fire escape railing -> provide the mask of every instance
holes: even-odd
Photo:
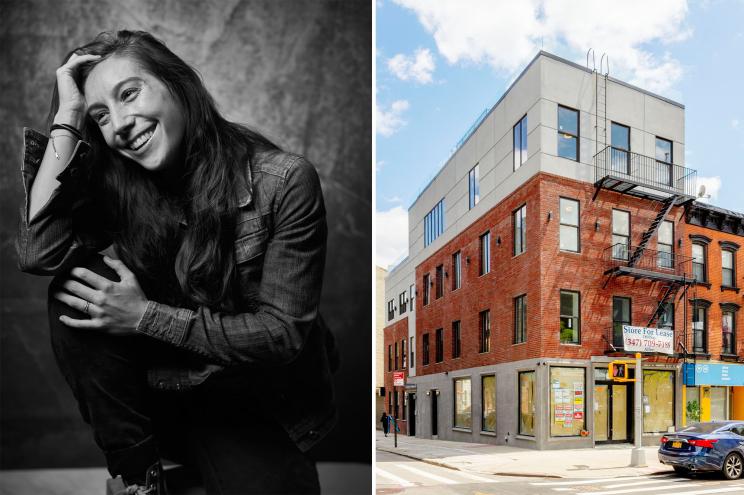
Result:
[[[666,274],[671,276],[680,277],[686,274],[690,279],[692,271],[692,257],[686,256],[673,252],[661,251],[645,248],[632,265],[632,267],[649,272],[653,272],[662,275]],[[637,246],[633,246],[621,243],[617,243],[604,249],[602,257],[606,265],[606,273],[611,271],[619,267],[628,267],[633,253],[637,251]]]

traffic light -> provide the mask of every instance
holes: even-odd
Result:
[[[628,379],[628,372],[627,363],[622,362],[618,361],[613,361],[609,366],[609,370],[610,378],[617,381],[626,380]]]

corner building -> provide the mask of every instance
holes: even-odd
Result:
[[[726,231],[692,223],[712,208],[696,204],[696,172],[684,166],[684,106],[545,52],[540,52],[489,112],[479,120],[409,209],[409,256],[390,271],[386,280],[385,391],[401,424],[418,437],[501,444],[540,449],[591,447],[595,444],[633,442],[635,428],[642,428],[644,444],[655,445],[664,433],[687,422],[687,398],[699,393],[701,406],[709,390],[694,372],[696,365],[726,363],[730,374],[738,361],[739,338],[727,336],[729,355],[722,356],[719,309],[728,311],[732,327],[740,317],[736,290],[726,290],[723,300],[714,280],[722,265],[713,261],[721,245],[735,251],[744,223],[730,211]],[[610,382],[607,372],[609,362],[634,356],[623,349],[622,325],[660,328],[673,332],[672,353],[644,353],[643,370],[630,369],[630,376],[643,372],[643,425],[634,425],[634,383]],[[706,279],[699,279],[700,235],[708,238]],[[744,416],[731,386],[725,408],[727,417]],[[406,386],[393,388],[392,373],[405,367]],[[697,308],[709,302],[707,316]],[[402,342],[409,356],[402,363]],[[734,270],[732,288],[742,271]]]

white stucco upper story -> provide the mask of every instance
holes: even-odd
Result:
[[[541,50],[528,65],[463,144],[456,150],[409,208],[409,256],[390,272],[386,284],[386,302],[393,299],[397,301],[401,286],[415,284],[415,267],[540,171],[588,182],[595,183],[594,155],[611,143],[612,122],[628,127],[630,152],[655,158],[657,137],[672,142],[672,163],[684,166],[684,105],[615,79],[610,76],[606,78],[587,68]],[[558,106],[578,111],[578,161],[559,156]],[[425,247],[424,239],[424,219],[436,204],[444,200],[444,231]],[[515,171],[513,128],[527,115],[527,159]],[[477,165],[479,173],[479,201],[473,208],[469,207],[469,171]],[[599,100],[599,120],[596,114]]]

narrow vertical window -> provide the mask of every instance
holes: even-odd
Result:
[[[398,370],[399,368],[398,364],[399,362],[399,358],[398,345],[397,340],[394,344],[394,370]]]
[[[518,394],[518,416],[519,420],[518,431],[520,435],[535,436],[535,411],[536,407],[535,400],[535,371],[518,372],[519,389]]]
[[[612,312],[613,322],[613,346],[617,348],[622,348],[624,345],[623,332],[623,326],[627,325],[631,325],[631,299],[624,297],[613,297],[613,308]]]
[[[443,233],[444,229],[444,199],[441,199],[424,218],[424,239],[425,247],[427,246]]]
[[[630,174],[630,128],[624,125],[612,122],[611,127],[611,170],[623,174]]]
[[[560,231],[559,240],[560,250],[576,252],[580,252],[580,230],[579,226],[580,212],[580,206],[579,201],[566,198],[560,198]]]
[[[469,194],[469,209],[472,209],[479,201],[479,165],[477,164],[468,172]]]
[[[401,352],[401,369],[406,369],[407,365],[406,341],[406,339],[405,338],[401,340],[400,344]]]
[[[527,314],[526,295],[520,295],[514,299],[514,344],[526,342],[526,318]]]
[[[470,429],[472,425],[471,394],[471,378],[458,378],[454,380],[454,410],[453,427],[460,428]]]
[[[630,213],[626,211],[612,209],[612,255],[613,259],[625,260],[629,260],[630,240]]]
[[[487,375],[482,377],[481,388],[481,430],[488,432],[496,432],[496,377],[493,375]]]
[[[486,232],[486,233],[480,236],[480,261],[479,274],[482,275],[486,274],[490,272],[490,232]]]
[[[526,218],[527,206],[523,205],[513,213],[514,239],[514,245],[513,254],[516,256],[526,251]]]
[[[735,312],[732,310],[724,310],[722,313],[722,353],[726,354],[735,355],[736,351]]]
[[[527,114],[513,127],[513,162],[515,172],[527,159]]]
[[[387,309],[388,313],[388,319],[389,321],[393,319],[394,319],[394,300],[389,300],[391,301],[388,301]]]
[[[430,334],[427,333],[423,334],[422,353],[422,364],[424,365],[428,365],[429,363],[429,335]]]
[[[452,323],[452,358],[459,358],[461,355],[461,324],[459,320]]]
[[[444,270],[443,265],[437,265],[435,272],[435,279],[436,299],[443,297],[443,289],[444,285],[443,276],[443,272]]]
[[[490,351],[490,310],[485,310],[487,311],[482,311],[479,315],[479,326],[480,330],[479,335],[479,352],[483,353]]]
[[[430,288],[430,279],[429,274],[425,274],[423,277],[423,305],[425,306],[429,304]]]
[[[405,291],[399,294],[399,303],[400,313],[401,315],[405,313],[407,310],[407,306],[406,293]]]
[[[659,315],[657,326],[659,328],[669,329],[674,330],[674,303],[666,302],[663,307]]]
[[[393,370],[392,357],[392,345],[388,345],[388,371],[392,371]]]
[[[436,330],[435,335],[435,362],[439,363],[443,361],[443,350],[444,346],[443,333],[443,329],[441,328]]]
[[[459,289],[461,286],[461,253],[462,252],[458,251],[452,255],[452,291]]]
[[[656,166],[655,177],[653,178],[657,184],[667,186],[672,186],[673,182],[672,166],[673,162],[673,150],[672,141],[658,137],[656,137],[655,155],[656,161]]]
[[[563,290],[560,291],[560,343],[579,344],[580,340],[580,297],[578,292]]]
[[[557,151],[559,157],[567,158],[572,160],[579,161],[579,115],[578,111],[558,105],[558,140]]]
[[[670,221],[663,221],[659,226],[657,245],[658,250],[657,261],[657,266],[661,268],[674,268],[674,224]]]
[[[692,323],[693,331],[693,352],[698,353],[707,353],[707,311],[709,304],[698,300],[693,302],[693,319]]]
[[[414,337],[410,337],[410,347],[409,345],[410,353],[410,364],[411,368],[415,368],[415,344]]]
[[[415,284],[412,284],[409,289],[409,295],[410,307],[412,311],[415,309],[414,303],[415,291]]]
[[[706,249],[703,244],[693,243],[692,246],[692,258],[693,278],[698,282],[707,282],[706,257]]]
[[[722,260],[722,281],[721,285],[727,287],[735,287],[735,265],[734,261],[735,259],[734,252],[727,249],[721,250]]]

